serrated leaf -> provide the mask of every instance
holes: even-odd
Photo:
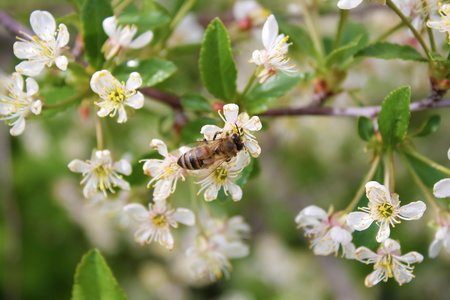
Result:
[[[417,132],[410,136],[412,136],[421,137],[429,135],[435,132],[438,128],[440,124],[441,119],[439,115],[433,115],[428,118]]]
[[[101,49],[108,37],[104,31],[102,25],[103,20],[108,17],[113,16],[113,11],[109,0],[86,0],[83,5],[81,12],[81,16],[83,32],[84,51],[90,65],[95,69],[100,70],[105,60],[103,53],[101,53]]]
[[[375,133],[375,129],[372,121],[368,118],[364,116],[360,116],[358,119],[358,134],[362,140],[366,141],[370,141],[372,137],[373,137]]]
[[[203,95],[196,93],[186,93],[188,94],[184,94],[181,98],[181,104],[184,109],[189,110],[198,111],[209,112],[213,112],[211,106],[208,101]]]
[[[236,86],[237,72],[235,62],[232,54],[228,32],[220,19],[216,18],[207,26],[200,53],[199,68],[202,80],[208,91],[217,98],[229,103],[234,97],[236,93]]]
[[[118,66],[114,69],[114,75],[120,80],[126,81],[132,72],[138,72],[141,76],[143,82],[141,87],[150,87],[155,85],[165,80],[173,74],[177,69],[175,65],[170,61],[162,59],[156,58],[152,58],[145,60],[133,60],[132,63],[128,62],[122,64]]]
[[[392,43],[382,42],[377,42],[379,43],[372,44],[358,52],[354,57],[371,57],[389,60],[390,59],[399,59],[411,61],[425,62],[428,60],[422,56],[417,50],[409,46],[396,44]]]
[[[409,86],[405,86],[397,89],[390,93],[383,102],[381,110],[378,117],[379,130],[385,145],[393,146],[404,141],[406,135],[410,117],[410,101],[411,91]]]
[[[72,293],[72,300],[123,300],[127,298],[123,291],[119,286],[112,273],[101,254],[98,250],[94,249],[83,256],[82,261],[78,264],[75,276],[75,281]]]
[[[242,102],[245,106],[248,112],[252,114],[259,113],[267,110],[267,105],[271,102],[282,96],[283,96],[296,86],[303,78],[303,74],[298,74],[293,77],[282,73],[277,76],[273,76],[268,79],[262,84],[258,84],[253,87],[245,96],[242,100]]]
[[[184,125],[181,131],[180,138],[182,144],[189,144],[195,142],[199,139],[203,138],[203,136],[200,132],[201,128],[205,125],[216,125],[217,121],[214,119],[202,118],[201,118],[190,121]]]

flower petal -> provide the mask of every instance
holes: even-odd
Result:
[[[139,109],[143,107],[144,103],[144,96],[139,92],[137,92],[137,93],[128,98],[126,104],[131,107],[135,109]]]
[[[36,115],[39,115],[41,113],[42,105],[41,101],[39,100],[35,100],[37,101],[32,102],[30,106],[31,112]],[[29,77],[28,79],[30,79]]]
[[[136,231],[134,237],[136,242],[142,245],[144,245],[152,234],[154,230],[148,226],[145,226]],[[150,243],[152,240],[147,241]]]
[[[165,157],[169,156],[168,155],[168,152],[167,147],[164,142],[158,139],[152,139],[151,143],[150,141],[150,146],[154,149],[160,154]]]
[[[329,233],[331,238],[336,242],[342,244],[347,244],[351,242],[352,240],[352,234],[348,231],[338,226],[334,226],[330,229]]]
[[[69,35],[67,28],[65,24],[60,24],[59,26],[57,39],[56,40],[57,43],[59,48],[64,47],[69,41],[70,36]]]
[[[126,83],[126,90],[130,91],[134,90],[138,88],[142,85],[142,79],[139,73],[137,72],[132,72],[129,76],[129,78]]]
[[[25,120],[23,117],[19,117],[13,124],[14,124],[12,128],[10,130],[10,134],[14,136],[18,136],[19,135],[24,131],[26,123],[25,124]]]
[[[352,9],[358,6],[363,0],[339,0],[337,4],[337,5],[340,9],[344,9],[347,10]]]
[[[68,61],[67,57],[62,55],[55,58],[55,64],[60,70],[65,71],[67,69]]]
[[[45,11],[36,10],[31,13],[30,18],[30,23],[33,30],[40,39],[46,41],[55,39],[53,35],[56,30],[56,25],[55,21],[53,17],[49,12]]]
[[[300,223],[301,219],[304,217],[311,217],[315,219],[318,219],[319,221],[328,220],[328,215],[326,211],[319,207],[314,205],[312,205],[305,208],[301,211],[299,213],[296,217],[295,220],[296,223]]]
[[[122,159],[115,163],[114,162],[113,168],[117,170],[117,172],[118,172],[127,176],[131,174],[132,172],[132,168],[130,163],[126,159]]]
[[[195,225],[195,216],[193,212],[191,210],[183,208],[177,208],[175,212],[174,212],[172,216],[175,221],[186,225],[188,226],[192,226]]]
[[[245,143],[245,145],[250,153],[253,157],[259,157],[261,153],[261,148],[257,142],[256,140],[249,140],[247,139]]]
[[[278,34],[278,25],[276,20],[273,14],[271,14],[267,19],[265,23],[264,24],[262,31],[262,41],[265,48],[266,49],[270,49],[272,44],[275,40]]]
[[[117,25],[118,24],[117,20],[115,16],[110,16],[112,17],[105,18],[102,23],[103,28],[106,34],[110,37],[111,37],[115,36]]]
[[[127,205],[123,208],[124,211],[136,220],[139,221],[145,221],[149,220],[149,215],[147,210],[143,205],[136,203],[132,203]]]
[[[422,254],[418,253],[419,252],[412,251],[400,257],[399,259],[404,262],[408,264],[418,263],[422,262],[424,258]]]
[[[423,215],[426,209],[426,205],[424,202],[420,201],[416,201],[416,202],[409,203],[408,205],[403,206],[400,208],[399,217],[403,219],[408,220],[420,219]]]
[[[434,185],[433,192],[434,196],[438,198],[443,198],[450,197],[450,178],[446,178],[439,181]]]
[[[372,223],[374,221],[369,214],[362,212],[350,212],[346,217],[347,225],[359,231],[367,229]]]
[[[392,202],[389,191],[386,187],[382,185],[375,181],[370,181],[365,185],[366,189],[366,195],[370,202],[375,203],[384,203],[382,202],[392,203]]]
[[[382,270],[381,268],[377,268],[365,278],[365,284],[367,287],[371,287],[375,285],[380,282],[383,278],[382,274]]]
[[[443,243],[443,241],[442,240],[434,239],[429,248],[429,256],[430,258],[434,258],[437,257],[442,247]]]
[[[376,237],[377,242],[381,243],[382,242],[387,240],[390,235],[390,225],[389,221],[385,220],[380,223],[380,227]]]
[[[15,70],[19,73],[23,75],[30,76],[35,76],[39,75],[43,68],[44,68],[45,64],[44,62],[26,61],[22,61],[22,62],[17,65],[16,64]]]
[[[130,43],[129,43],[128,47],[134,49],[141,48],[145,46],[149,43],[150,43],[153,37],[153,32],[149,30],[140,35]]]
[[[219,127],[215,125],[204,125],[201,129],[200,133],[204,135],[207,140],[212,140],[215,134],[223,131],[222,128]]]
[[[90,171],[90,164],[87,163],[78,159],[74,159],[68,164],[68,168],[73,172],[82,173],[86,173]]]
[[[356,249],[355,254],[356,259],[362,262],[367,263],[373,261],[377,259],[378,255],[369,249],[365,247],[358,247],[360,248]]]
[[[26,79],[26,87],[27,95],[30,96],[31,96],[38,92],[39,88],[38,84],[37,84],[36,80],[30,77]],[[22,90],[22,87],[20,87],[18,88]]]
[[[127,120],[127,115],[124,107],[122,106],[124,105],[119,105],[121,106],[118,111],[119,111],[119,116],[117,120],[117,123],[125,123]]]
[[[229,122],[233,124],[236,122],[238,115],[239,110],[239,106],[235,104],[228,104],[223,107],[223,109],[224,115],[227,122]]]
[[[227,182],[226,184],[227,188],[230,193],[234,202],[239,201],[242,199],[242,195],[243,195],[241,187],[239,185],[235,184],[232,182]]]

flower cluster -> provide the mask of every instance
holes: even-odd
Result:
[[[427,26],[434,29],[438,30],[441,32],[446,32],[448,35],[450,31],[450,4],[446,4],[438,3],[440,7],[438,10],[439,16],[440,14],[440,19],[438,20],[431,20],[431,19],[427,21]]]
[[[249,254],[249,247],[243,242],[249,237],[250,231],[250,226],[246,224],[242,216],[236,216],[226,220],[212,219],[207,220],[204,227],[207,231],[202,235],[198,236],[196,246],[186,249],[186,256],[190,259],[190,263],[192,272],[197,279],[205,279],[209,281],[214,281],[223,277],[228,278],[231,270],[231,265],[228,259],[239,258],[243,258]]]
[[[290,37],[279,33],[278,28],[278,24],[274,16],[270,15],[264,25],[262,32],[262,41],[265,49],[261,50],[255,50],[252,55],[250,62],[254,62],[258,67],[256,71],[256,76],[260,78],[260,83],[263,83],[266,79],[280,71],[291,76],[296,72],[297,72],[296,65],[290,63],[290,58],[286,58],[286,57],[290,43],[288,45],[287,41]]]
[[[348,259],[355,259],[368,264],[373,262],[375,271],[366,277],[365,285],[369,287],[393,277],[401,285],[410,281],[413,277],[410,264],[423,261],[423,256],[416,252],[412,252],[400,257],[400,243],[389,238],[390,234],[390,226],[400,223],[399,219],[408,220],[416,220],[421,218],[427,206],[420,200],[401,207],[398,194],[390,194],[387,188],[374,180],[366,184],[366,195],[369,200],[368,207],[360,208],[364,212],[352,212],[348,214],[344,212],[328,213],[316,206],[308,206],[299,213],[295,220],[299,227],[305,229],[305,236],[312,238],[311,247],[316,255],[328,255],[332,253],[337,254],[341,246],[343,256]],[[377,253],[363,246],[356,249],[352,241],[352,232],[356,230],[360,231],[368,228],[375,221],[380,228],[376,237],[377,242],[381,243]],[[433,253],[437,251],[443,243],[442,238],[433,244]]]

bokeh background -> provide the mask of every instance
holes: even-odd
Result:
[[[94,247],[101,251],[121,286],[130,299],[335,299],[450,299],[450,254],[444,253],[434,260],[427,257],[428,247],[434,237],[434,231],[426,225],[434,217],[430,208],[420,221],[402,223],[392,233],[391,237],[400,240],[403,252],[417,251],[425,255],[423,263],[416,265],[413,282],[400,287],[394,280],[369,288],[364,287],[364,279],[373,267],[338,257],[317,257],[308,248],[308,241],[294,223],[295,214],[308,205],[315,204],[327,210],[331,204],[337,210],[345,208],[354,195],[369,167],[370,152],[365,151],[365,143],[358,138],[355,118],[314,116],[263,118],[264,129],[256,135],[262,148],[257,170],[245,187],[241,202],[207,203],[209,209],[220,215],[243,215],[252,228],[251,253],[247,258],[232,260],[233,270],[230,279],[208,284],[193,281],[184,262],[184,249],[194,234],[184,227],[175,232],[176,244],[172,253],[155,244],[144,247],[135,244],[129,221],[120,211],[126,202],[147,202],[151,200],[151,191],[146,188],[146,181],[134,186],[137,192],[132,196],[121,193],[106,206],[93,205],[84,201],[79,184],[80,176],[69,171],[67,164],[74,158],[88,158],[95,144],[95,117],[92,106],[87,117],[80,112],[80,108],[74,106],[51,117],[30,119],[23,135],[11,138],[6,125],[0,125],[0,299],[70,299],[75,269],[83,254]],[[153,137],[165,140],[172,149],[178,146],[176,133],[173,129],[174,114],[171,108],[153,99],[147,99],[144,107],[123,126],[111,120],[102,120],[106,129],[105,143],[117,160],[124,154],[133,162],[133,173],[142,173],[142,166],[136,162],[152,151],[148,144]],[[411,85],[413,102],[422,99],[430,92],[426,65],[420,63],[366,59],[350,71],[343,87],[354,90],[356,95],[366,105],[379,105],[388,93],[397,87]],[[450,144],[448,133],[450,129],[449,108],[415,113],[411,117],[411,132],[418,128],[429,115],[438,113],[442,118],[441,127],[435,134],[413,141],[419,152],[445,165],[450,165],[446,155]],[[179,95],[188,92],[201,92],[210,97],[201,85],[198,73],[198,48],[189,54],[167,54],[179,69],[175,75],[155,88]],[[56,17],[74,12],[70,3],[53,0],[0,0],[0,8],[29,28],[29,14],[34,10],[48,10]],[[373,3],[365,3],[350,13],[350,21],[364,23],[373,39],[399,21],[388,9]],[[262,48],[258,30],[231,41],[238,67],[238,85],[241,91],[255,67],[248,62],[253,50]],[[231,26],[233,1],[199,0],[193,11],[202,29],[214,16],[219,16],[227,26]],[[425,199],[400,161],[396,161],[396,191],[405,203]],[[259,1],[278,17],[302,24],[301,8],[296,1]],[[311,82],[303,82],[271,107],[298,107],[308,104],[313,96]],[[0,67],[3,74],[11,74],[18,61],[11,52],[14,39],[0,26]],[[331,39],[337,26],[339,14],[334,0],[319,4],[324,15],[320,23],[324,38]],[[180,183],[172,200],[176,206],[189,207],[188,188]],[[293,44],[290,52],[292,59],[299,63],[301,72],[311,71],[308,61]],[[347,93],[335,97],[327,105],[352,106],[356,103]],[[411,44],[413,40],[405,28],[389,38],[400,43]],[[182,4],[181,0],[159,0],[171,13]],[[68,25],[72,44],[77,31]]]

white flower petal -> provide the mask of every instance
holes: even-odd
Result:
[[[404,262],[408,264],[418,263],[422,262],[424,258],[423,255],[417,252],[413,251],[414,252],[410,252],[400,257],[399,259]]]
[[[359,231],[367,229],[372,223],[374,221],[369,214],[362,212],[350,212],[346,217],[347,225]]]
[[[367,263],[370,261],[375,260],[378,256],[378,255],[369,249],[365,247],[358,247],[360,248],[356,249],[355,254],[356,259],[365,263]]]
[[[128,98],[126,104],[131,107],[135,109],[139,109],[143,107],[144,103],[144,96],[139,92],[137,92],[137,93]]]
[[[56,29],[56,25],[55,21],[53,17],[49,12],[45,11],[36,10],[31,13],[30,18],[30,23],[33,30],[40,39],[46,41],[54,39],[53,35]]]
[[[273,14],[271,14],[267,19],[263,27],[262,32],[262,40],[263,44],[266,49],[270,49],[278,34],[278,25],[276,20]]]
[[[65,71],[67,69],[68,61],[67,57],[62,55],[55,58],[55,64],[60,70]]]
[[[169,156],[168,155],[168,152],[167,147],[164,142],[158,139],[152,139],[151,143],[150,141],[150,146],[154,149],[160,154],[165,157]]]
[[[258,143],[254,140],[246,140],[245,145],[250,153],[253,157],[259,157],[261,153],[261,149]]]
[[[238,115],[239,109],[238,105],[234,104],[228,104],[223,107],[224,116],[228,123],[229,122],[234,124],[236,122]]]
[[[252,54],[252,63],[253,61],[256,65],[260,65],[264,63],[263,62],[262,54],[259,50],[255,50]]]
[[[110,16],[112,17],[105,18],[102,23],[103,28],[106,34],[110,37],[111,37],[115,36],[116,32],[116,28],[118,24],[117,20],[115,16]]]
[[[382,270],[381,268],[377,268],[371,273],[367,276],[365,280],[365,284],[367,287],[371,287],[375,285],[381,281],[383,279],[382,274]]]
[[[59,29],[56,41],[58,45],[59,48],[66,46],[69,41],[70,36],[69,35],[67,28],[65,24],[60,24],[59,27]]]
[[[12,81],[14,86],[16,86],[18,90],[22,91],[24,86],[24,81],[22,76],[18,73],[14,72],[11,77],[11,81]],[[33,85],[33,83],[30,84]],[[28,91],[28,86],[27,89]]]
[[[113,168],[118,172],[127,176],[131,174],[132,172],[132,168],[130,163],[125,159],[121,159],[121,160],[115,163],[114,162]]]
[[[153,232],[152,228],[145,226],[136,231],[134,237],[137,243],[144,245],[152,234]],[[151,240],[147,242],[151,242],[153,240]]]
[[[26,85],[27,95],[30,96],[31,96],[38,92],[39,88],[38,84],[37,83],[33,78],[30,77],[26,79]],[[24,88],[20,87],[18,88],[21,90]]]
[[[241,126],[243,128],[250,131],[258,131],[262,128],[262,124],[259,118],[260,117],[254,116],[251,119]]]
[[[204,125],[201,129],[200,133],[204,135],[207,140],[212,140],[215,134],[223,131],[222,128],[219,127],[215,125]]]
[[[171,250],[173,249],[174,241],[173,237],[170,230],[167,228],[163,230],[161,234],[161,244],[163,244],[167,249]]]
[[[340,9],[344,9],[347,10],[352,9],[358,6],[363,0],[339,0],[337,4],[337,5]]]
[[[299,213],[296,217],[295,220],[296,223],[299,223],[301,218],[306,216],[307,217],[311,217],[317,219],[321,221],[324,220],[328,220],[328,215],[326,211],[321,208],[314,205],[312,205],[305,208],[301,211]]]
[[[434,196],[438,198],[445,198],[450,197],[450,178],[446,178],[439,181],[434,185],[433,192]]]
[[[207,188],[204,194],[204,199],[207,201],[211,201],[217,198],[219,190],[220,190],[220,184],[212,184],[211,186]]]
[[[366,195],[370,202],[376,202],[378,203],[381,202],[393,203],[392,202],[389,191],[386,187],[382,185],[375,181],[370,181],[365,185],[366,189]]]
[[[43,62],[25,61],[20,62],[15,68],[16,71],[21,74],[28,76],[35,76],[39,75],[42,70],[45,66],[45,63]]]
[[[153,32],[151,31],[146,31],[130,43],[129,43],[128,47],[134,49],[141,48],[145,46],[149,43],[150,43],[153,37]]]
[[[36,115],[39,115],[41,113],[42,105],[41,101],[39,100],[35,100],[37,101],[32,102],[30,106],[31,112]],[[30,79],[29,77],[28,79]]]
[[[390,226],[389,221],[385,220],[386,221],[381,221],[379,230],[376,236],[376,240],[380,243],[386,240],[390,235]]]
[[[443,243],[443,241],[442,240],[434,239],[429,248],[429,255],[432,259],[433,258],[437,257],[442,247]]]
[[[73,172],[81,173],[85,173],[90,171],[90,165],[87,163],[78,159],[74,159],[68,164],[68,168]]]
[[[134,90],[138,88],[142,85],[142,79],[139,73],[137,72],[132,72],[129,76],[129,78],[126,83],[126,90],[130,91]]]
[[[25,124],[25,119],[21,116],[12,124],[14,124],[12,128],[10,130],[10,134],[14,136],[18,136],[19,135],[24,131],[26,123]]]
[[[352,240],[352,234],[346,230],[338,226],[334,226],[330,229],[329,233],[331,238],[336,242],[342,244],[347,244],[351,242]]]
[[[387,252],[400,252],[401,248],[400,244],[396,241],[392,239],[389,238],[385,240],[384,244],[384,248],[385,248]]]
[[[145,221],[149,220],[149,215],[147,210],[143,205],[136,203],[132,203],[127,205],[123,208],[124,211],[136,220],[139,221]]]
[[[174,212],[172,216],[175,221],[186,225],[188,226],[192,226],[195,225],[195,216],[193,212],[191,210],[183,208],[177,208],[175,212]]]
[[[242,190],[240,186],[231,182],[226,182],[227,188],[232,197],[233,201],[240,201],[242,198],[242,194],[243,196]]]
[[[127,115],[125,110],[122,104],[121,107],[119,109],[119,116],[117,120],[117,123],[125,123],[127,120]]]
[[[416,202],[409,203],[408,205],[403,206],[400,208],[399,217],[403,219],[408,220],[420,219],[423,215],[426,209],[426,205],[424,202],[420,201],[416,201]]]

